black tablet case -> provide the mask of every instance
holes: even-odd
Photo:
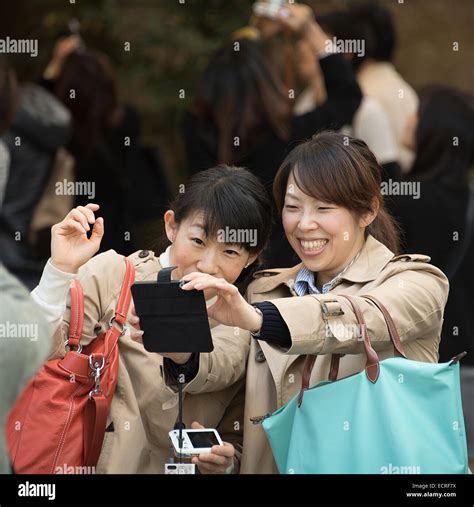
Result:
[[[171,280],[171,273],[176,267],[163,268],[158,274],[157,281],[149,281],[135,282],[131,288],[136,312],[140,319],[140,328],[144,331],[143,342],[145,349],[150,352],[209,352],[213,350],[213,346],[205,302],[204,293],[196,290],[186,291],[181,289],[179,280]]]

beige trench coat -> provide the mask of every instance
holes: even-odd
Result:
[[[105,437],[99,461],[96,468],[96,473],[163,473],[165,464],[170,455],[168,433],[173,428],[178,415],[178,396],[175,390],[167,385],[161,355],[146,352],[142,344],[133,341],[128,330],[119,340],[119,371],[116,391],[109,412]],[[198,375],[184,388],[183,419],[188,429],[194,419],[206,427],[217,428],[223,440],[233,443],[237,450],[235,464],[238,468],[242,439],[243,394],[242,387],[250,338],[249,333],[210,321],[214,352],[200,355]],[[81,343],[87,345],[107,328],[115,309],[125,270],[124,258],[111,250],[93,258],[79,270],[78,278],[84,290],[84,332]],[[150,251],[141,251],[129,256],[135,268],[136,280],[154,280],[161,268],[158,258]],[[52,357],[62,357],[65,352],[63,343],[66,337],[70,316],[69,302],[62,323],[55,335],[57,347]]]
[[[448,292],[448,280],[440,270],[428,263],[430,259],[424,255],[404,255],[395,257],[391,251],[369,235],[360,256],[336,284],[329,294],[294,297],[293,283],[301,264],[293,268],[260,272],[257,279],[248,288],[248,298],[251,303],[270,300],[276,305],[290,331],[293,346],[287,351],[252,338],[247,369],[244,426],[244,446],[240,472],[245,473],[278,473],[262,426],[252,424],[249,418],[271,413],[291,399],[299,391],[305,354],[318,354],[309,385],[328,378],[331,353],[348,354],[340,359],[339,378],[364,370],[366,360],[362,344],[351,331],[356,326],[357,321],[349,302],[338,294],[355,295],[364,315],[372,343],[381,360],[394,355],[387,328],[381,313],[372,303],[357,296],[368,294],[375,296],[386,306],[393,317],[408,359],[437,363],[440,335]],[[323,314],[323,302],[331,312],[326,318]],[[345,313],[340,316],[335,315],[341,310]]]

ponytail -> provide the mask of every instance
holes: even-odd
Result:
[[[396,255],[400,254],[400,232],[401,230],[398,224],[385,207],[383,203],[381,203],[378,213],[375,219],[366,229],[366,235],[369,234],[382,243]]]

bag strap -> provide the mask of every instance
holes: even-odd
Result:
[[[406,358],[406,355],[397,330],[393,320],[388,310],[378,299],[371,295],[366,295],[361,297],[363,297],[371,301],[379,308],[383,315],[389,331],[390,338],[394,347],[395,351],[395,356],[398,352],[398,356]]]
[[[104,438],[108,411],[108,403],[107,398],[102,391],[98,388],[96,382],[96,388],[89,393],[89,399],[86,405],[84,415],[85,419],[84,430],[84,461],[86,466],[95,466],[98,462]],[[96,353],[90,356],[90,365],[96,368],[94,371],[100,374],[110,353],[117,344],[119,338],[126,330],[125,322],[131,300],[131,286],[135,278],[135,271],[132,263],[128,258],[124,258],[126,269],[114,316],[111,320],[109,329],[104,338],[104,354]],[[121,329],[113,325],[114,321],[121,325]],[[102,360],[102,368],[100,363]]]
[[[81,337],[83,332],[84,312],[84,300],[83,289],[78,279],[72,279],[70,285],[71,315],[67,341],[67,345],[70,346],[79,347]]]
[[[157,282],[163,283],[170,282],[171,282],[171,272],[175,270],[177,266],[169,266],[169,267],[161,269],[158,273],[157,278]]]
[[[86,405],[84,413],[85,422],[84,427],[84,466],[94,466],[98,463],[104,438],[107,421],[108,407],[107,398],[103,394],[99,395],[92,395]]]
[[[304,391],[309,388],[309,385],[312,371],[316,360],[318,356],[316,355],[307,355],[305,361],[303,369],[302,380],[298,402],[298,406],[302,405],[301,404]],[[332,354],[328,380],[333,381],[337,380],[337,374],[338,376],[340,358],[346,354]]]
[[[114,318],[113,319],[121,325],[124,326],[129,307],[131,300],[131,285],[133,284],[135,277],[135,271],[132,262],[128,258],[124,258],[126,265],[126,270],[125,275],[123,280]]]
[[[380,373],[379,358],[372,346],[368,335],[366,322],[362,312],[356,300],[349,296],[345,295],[339,295],[349,301],[353,309],[361,331],[365,353],[367,358],[365,368],[366,376],[371,383],[376,383]],[[313,367],[317,356],[313,355],[308,355],[305,362],[302,378],[302,383],[298,399],[298,407],[300,407],[303,399],[304,391],[309,388],[309,383]],[[332,369],[338,369],[339,360],[341,356],[340,354],[335,363],[331,360]]]
[[[125,320],[131,300],[131,286],[134,280],[135,274],[133,265],[129,259],[124,258],[126,265],[126,270],[116,308],[114,316],[109,320],[109,329],[105,332],[104,341],[103,354],[94,354],[107,358],[110,352],[115,346],[119,338],[126,330]],[[73,280],[71,284],[71,315],[70,326],[67,345],[72,345],[68,342],[71,336],[73,340],[72,344],[78,345],[78,352],[81,352],[82,348],[80,342],[82,335],[82,330],[84,314],[83,305],[83,293],[82,288],[78,280]],[[90,371],[89,364],[89,358],[87,354],[75,355],[66,354],[64,358],[60,361],[60,366],[71,374],[80,377],[84,377],[88,376]],[[120,326],[115,326],[113,322],[117,322]]]
[[[406,356],[397,330],[393,320],[390,314],[384,305],[377,299],[373,296],[369,295],[361,296],[362,297],[371,300],[380,310],[382,313],[386,322],[389,332],[390,338],[394,347],[395,355],[406,358]],[[337,362],[332,362],[330,367],[335,369],[332,372],[332,377],[334,377],[329,379],[335,381],[338,375],[339,367],[339,357]]]
[[[125,256],[124,261],[126,265],[126,269],[121,288],[114,316],[109,320],[109,328],[104,338],[104,356],[107,358],[110,353],[116,345],[121,335],[126,331],[127,327],[125,323],[132,296],[131,291],[131,285],[133,284],[135,277],[135,271],[132,262]],[[115,321],[121,327],[114,326]]]

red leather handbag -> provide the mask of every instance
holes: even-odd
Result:
[[[105,433],[107,416],[117,383],[119,360],[118,340],[125,330],[125,321],[131,299],[130,287],[134,280],[135,274],[132,263],[125,257],[126,271],[114,317],[110,321],[109,329],[83,348],[80,342],[83,328],[84,312],[84,302],[82,288],[78,280],[73,280],[70,287],[71,303],[71,317],[66,345],[68,350],[63,358],[47,361],[27,385],[7,417],[6,434],[8,449],[15,474],[83,473],[83,467],[95,467],[99,458]]]

